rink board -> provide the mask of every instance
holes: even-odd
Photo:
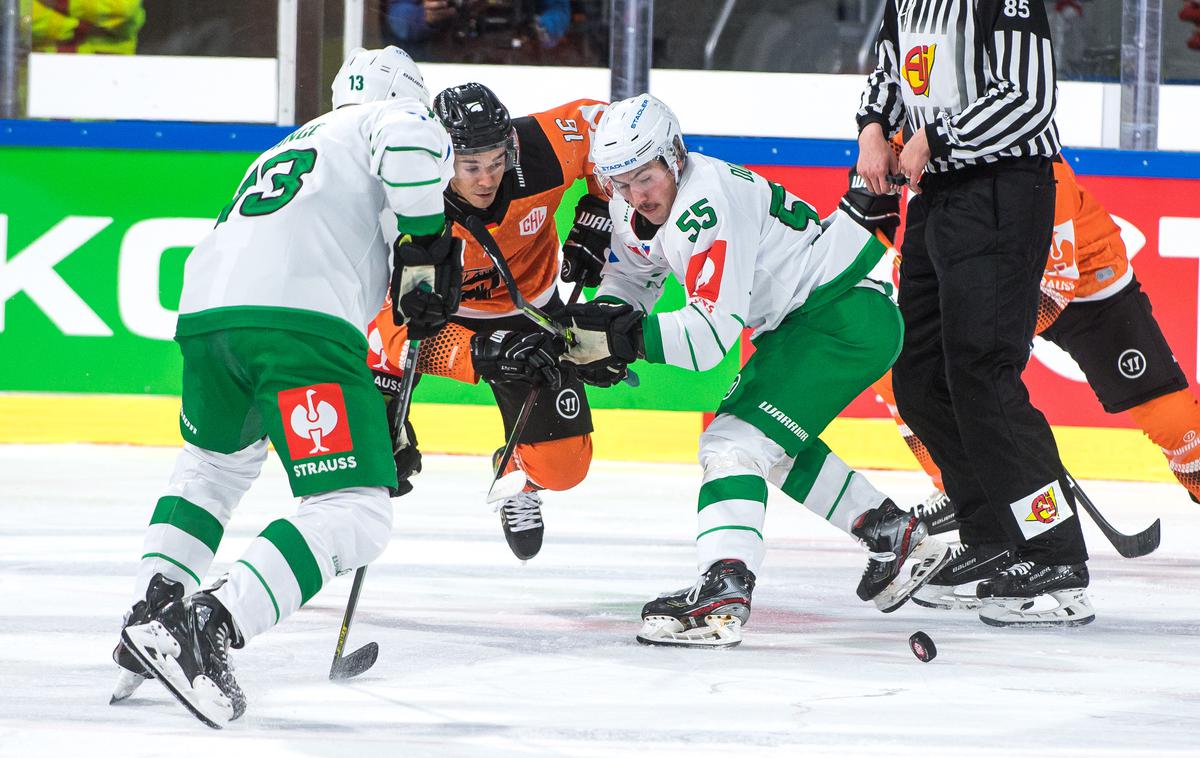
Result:
[[[114,396],[54,394],[0,394],[0,444],[94,443],[175,446],[181,443],[178,427],[179,401],[177,397],[124,395]],[[661,462],[695,462],[698,437],[704,425],[704,413],[626,409],[594,409],[595,431],[593,435],[594,456],[600,460]],[[1055,433],[1066,466],[1079,478],[1143,481],[1173,481],[1159,450],[1133,429],[1056,426]],[[426,403],[415,403],[412,412],[423,452],[487,456],[504,442],[499,413],[493,406]],[[917,469],[917,464],[890,419],[838,418],[821,437],[854,467],[899,470]]]

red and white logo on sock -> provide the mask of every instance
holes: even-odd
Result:
[[[295,460],[350,451],[353,447],[341,386],[335,383],[325,383],[281,391],[277,396],[290,458]]]

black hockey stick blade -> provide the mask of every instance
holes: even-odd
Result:
[[[357,650],[334,661],[329,677],[333,681],[343,680],[355,677],[370,669],[376,662],[379,652],[379,645],[375,642],[371,642]]]
[[[1107,539],[1121,556],[1128,558],[1136,558],[1150,554],[1159,547],[1161,536],[1161,520],[1157,519],[1143,531],[1131,535],[1127,535],[1119,531],[1106,520],[1094,504],[1070,474],[1067,474],[1067,479],[1075,495],[1077,501],[1090,516]]]

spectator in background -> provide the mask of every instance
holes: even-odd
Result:
[[[395,0],[388,0],[386,14],[386,25],[397,42],[420,58],[502,63],[530,62],[511,60],[536,39],[538,51],[557,47],[568,31],[571,21],[570,0]],[[471,39],[473,50],[463,50],[460,45]]]
[[[34,0],[32,7],[32,49],[36,52],[54,52],[132,54],[136,53],[137,35],[146,20],[141,0]]]

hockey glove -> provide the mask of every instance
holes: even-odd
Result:
[[[603,388],[611,387],[624,380],[628,374],[628,364],[614,360],[583,366],[577,366],[573,367],[581,381],[588,385]]]
[[[477,333],[471,339],[471,355],[475,370],[483,380],[490,382],[522,381],[557,388],[561,385],[562,375],[558,362],[567,346],[560,337],[544,332],[528,332],[497,331],[488,333]]]
[[[565,306],[560,317],[573,331],[576,343],[569,348],[562,360],[579,365],[581,380],[596,386],[611,386],[625,376],[628,364],[644,356],[642,329],[642,312],[627,304],[604,301],[594,301],[589,303]]]
[[[607,203],[592,195],[583,195],[576,206],[574,225],[563,245],[563,258],[560,277],[566,282],[580,282],[587,287],[597,287],[601,281],[601,272],[608,254],[611,242],[612,224]]]
[[[393,273],[389,284],[394,324],[407,326],[410,339],[421,339],[431,336],[443,327],[458,307],[461,298],[463,242],[452,235],[449,223],[440,235],[417,237],[402,234],[393,247]]]
[[[839,209],[851,216],[856,222],[870,232],[884,235],[889,242],[893,240],[900,222],[899,209],[900,199],[898,194],[877,195],[868,190],[865,182],[852,166],[849,172],[850,187],[838,204]]]
[[[389,495],[394,498],[408,494],[413,488],[409,480],[421,471],[422,458],[413,426],[407,417],[402,424],[398,418],[399,395],[386,392],[380,384],[380,378],[385,376],[398,380],[397,377],[376,372],[376,384],[387,399],[387,415],[397,476],[397,485],[389,488]]]

